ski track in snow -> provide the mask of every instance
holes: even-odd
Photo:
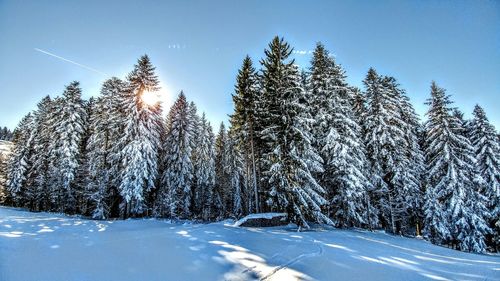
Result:
[[[290,226],[266,228],[235,228],[229,221],[209,224],[185,223],[151,219],[134,219],[123,221],[94,221],[79,217],[48,213],[32,213],[17,209],[0,207],[0,281],[87,281],[142,280],[146,281],[165,280],[266,280],[403,280],[407,281],[424,280],[500,280],[500,256],[464,253],[433,245],[425,241],[388,235],[382,232],[371,232],[360,230],[321,230],[298,232]]]
[[[323,248],[321,245],[317,245],[318,249],[318,251],[311,253],[302,254],[294,258],[288,262],[279,266],[269,274],[260,279],[260,280],[264,281],[265,280],[270,280],[270,278],[275,275],[274,274],[280,270],[288,267],[302,259],[310,257],[321,256],[323,252]]]

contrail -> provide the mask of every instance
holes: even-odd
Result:
[[[59,59],[73,64],[81,67],[86,69],[100,74],[105,76],[109,76],[108,75],[100,71],[93,68],[76,62],[59,56],[49,52],[43,50],[38,48],[34,48],[34,50],[48,55]]]

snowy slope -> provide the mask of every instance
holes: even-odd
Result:
[[[207,224],[183,224],[154,220],[96,221],[45,213],[33,213],[0,207],[0,281],[59,280],[247,280],[251,279],[270,280],[472,280],[500,280],[500,257],[463,253],[432,245],[424,241],[391,236],[386,234],[357,231],[322,230],[298,233],[287,227],[262,229],[252,228],[239,228],[221,223]]]
[[[1,140],[0,141],[0,154],[9,154],[11,150],[12,144],[12,142]]]

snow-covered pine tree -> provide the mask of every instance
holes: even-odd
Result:
[[[131,215],[141,215],[145,210],[145,201],[146,193],[155,188],[155,182],[158,176],[158,149],[160,145],[160,137],[162,120],[161,113],[161,103],[150,105],[143,101],[143,96],[148,92],[155,92],[159,90],[159,82],[158,78],[154,72],[155,68],[152,64],[148,56],[144,55],[138,61],[133,70],[127,77],[127,84],[126,95],[123,102],[123,109],[125,126],[122,138],[119,142],[121,143],[123,148],[120,153],[121,165],[119,191],[123,199],[121,206],[121,211],[124,217]]]
[[[262,139],[266,142],[264,149],[266,179],[270,188],[268,195],[268,204],[272,210],[288,212],[288,219],[301,227],[309,227],[307,221],[312,220],[323,223],[334,223],[323,213],[321,208],[328,202],[323,198],[325,191],[317,182],[311,173],[322,172],[321,159],[311,145],[311,116],[303,104],[305,93],[301,86],[300,74],[293,60],[287,60],[293,49],[281,38],[275,37],[265,51],[266,57],[261,62],[263,68],[261,78],[263,92],[261,108],[266,112],[263,121]]]
[[[0,127],[0,140],[7,140],[7,136],[6,131],[7,128],[5,127],[1,128],[3,127]]]
[[[75,180],[78,170],[81,150],[82,138],[83,137],[86,113],[81,96],[81,89],[78,81],[74,81],[67,86],[62,97],[56,105],[58,114],[54,116],[53,127],[54,132],[52,137],[53,145],[51,171],[51,183],[56,190],[57,201],[56,204],[60,211],[74,212],[76,207]]]
[[[214,197],[216,212],[218,212],[217,219],[221,219],[228,216],[230,211],[232,208],[232,195],[230,185],[230,177],[228,169],[229,164],[228,151],[228,135],[223,122],[219,126],[219,131],[215,139],[215,190]]]
[[[162,152],[162,144],[166,136],[165,118],[163,116],[163,105],[161,101],[157,101],[154,105],[150,106],[151,114],[152,118],[150,125],[151,130],[155,132],[155,136],[151,138],[156,144],[156,176],[157,177],[153,178],[155,187],[160,186],[161,182],[161,174],[164,168],[161,166]],[[144,203],[145,207],[146,215],[152,215],[155,204],[157,192],[156,188],[154,189],[145,189],[145,198]]]
[[[89,208],[87,199],[86,184],[89,177],[89,171],[88,166],[89,162],[87,150],[87,146],[91,135],[92,135],[92,128],[90,125],[90,119],[95,109],[96,100],[94,97],[90,97],[88,100],[83,102],[85,113],[85,117],[83,127],[84,128],[81,140],[80,149],[79,165],[76,176],[74,185],[75,189],[76,204],[75,209],[76,213],[89,215]]]
[[[130,96],[128,91],[127,82],[113,76],[108,82],[106,86],[109,97],[109,123],[109,147],[108,158],[110,167],[108,172],[110,185],[108,191],[110,214],[111,217],[118,217],[123,214],[123,198],[121,194],[120,187],[122,181],[123,163],[123,155],[122,151],[127,144],[127,139],[123,137],[128,124],[129,114],[127,107]],[[158,185],[159,175],[155,181]],[[157,156],[160,157],[160,151]],[[158,120],[162,121],[162,117]],[[162,128],[159,132],[163,132]]]
[[[435,244],[443,244],[451,240],[451,235],[449,222],[449,218],[444,207],[438,198],[433,187],[427,187],[425,195],[425,202],[423,207],[424,213],[424,228],[422,232],[424,237],[428,240]]]
[[[310,96],[311,92],[310,85],[310,75],[307,70],[302,69],[300,72],[301,80],[301,86],[304,90],[306,94],[306,96]],[[319,42],[318,44],[320,44]]]
[[[47,189],[49,202],[48,205],[50,211],[60,211],[61,208],[59,203],[60,193],[60,188],[58,185],[59,178],[57,172],[57,166],[59,159],[59,151],[56,146],[60,145],[55,141],[51,141],[53,140],[59,137],[55,127],[58,123],[62,114],[62,110],[64,101],[63,97],[58,96],[53,98],[51,104],[51,109],[48,115],[48,126],[45,131],[47,134],[50,140],[47,151],[48,159],[47,181],[46,185]]]
[[[434,231],[440,234],[449,232],[452,238],[441,243],[451,243],[458,247],[462,250],[480,252],[484,251],[484,235],[490,231],[484,219],[484,206],[477,186],[483,181],[479,175],[475,175],[475,162],[473,148],[468,139],[464,137],[462,125],[450,106],[451,102],[449,96],[445,94],[444,89],[440,88],[433,82],[431,86],[431,97],[427,102],[429,109],[427,113],[425,154],[427,167],[426,180],[427,198],[432,197],[428,194],[433,193],[437,201],[436,208],[444,208],[440,210],[434,211],[425,210],[426,215],[425,222],[441,220],[444,215],[447,223],[437,228],[435,224],[426,224],[424,232],[428,237]],[[424,207],[430,208],[427,202]],[[439,215],[437,219],[432,215]]]
[[[334,97],[333,89],[339,81],[336,80],[335,74],[342,76],[337,78],[344,79],[344,74],[333,70],[337,67],[334,62],[329,56],[329,52],[324,47],[321,43],[318,43],[314,51],[310,69],[309,86],[311,93],[309,105],[309,110],[311,114],[315,119],[312,128],[313,146],[319,151],[323,150],[326,136],[328,133],[330,126],[329,122],[332,120],[331,112],[334,105],[329,101]]]
[[[200,161],[199,160],[201,136],[202,130],[202,126],[200,117],[197,112],[197,108],[194,102],[190,101],[188,112],[192,132],[191,149],[191,160],[193,167],[193,177],[191,185],[191,210],[193,218],[201,218],[202,202],[201,200],[202,196],[202,189],[198,185],[198,180],[197,178]]]
[[[483,108],[476,104],[473,113],[473,118],[468,125],[469,130],[468,135],[475,150],[476,162],[476,168],[484,183],[481,189],[481,193],[485,195],[487,200],[487,206],[490,212],[490,227],[495,230],[493,239],[489,242],[498,241],[492,246],[498,250],[500,247],[500,228],[496,228],[496,223],[500,221],[500,146],[497,139],[497,134],[495,128],[489,121]]]
[[[214,137],[210,123],[206,119],[204,112],[199,122],[199,129],[193,153],[197,157],[193,157],[193,167],[194,171],[193,184],[196,188],[194,198],[198,217],[206,221],[210,220],[214,218],[213,210],[214,206],[213,197],[214,199],[215,171]]]
[[[32,141],[32,135],[34,124],[34,116],[29,112],[26,116],[24,116],[16,128],[13,133],[13,147],[11,156],[9,158],[7,166],[7,188],[8,194],[13,198],[6,198],[15,206],[23,206],[26,200],[25,195],[25,189],[24,191],[28,171],[31,167],[29,160],[33,152]]]
[[[350,87],[351,99],[353,113],[356,119],[357,123],[360,127],[360,133],[363,140],[363,144],[365,151],[365,158],[366,160],[364,168],[365,172],[365,177],[367,177],[367,188],[365,194],[365,202],[366,208],[363,209],[363,217],[365,217],[367,221],[364,227],[370,229],[376,228],[379,224],[378,210],[372,201],[373,198],[375,198],[376,188],[371,182],[370,162],[368,161],[365,143],[366,135],[366,126],[367,104],[367,100],[363,92],[359,88],[355,87]]]
[[[312,110],[315,114],[316,125],[313,130],[316,147],[324,161],[324,172],[321,176],[321,184],[327,190],[328,206],[329,214],[337,226],[344,227],[360,226],[368,221],[363,215],[366,204],[366,193],[369,186],[366,174],[366,162],[363,141],[361,135],[361,129],[353,112],[353,107],[350,99],[353,94],[345,81],[344,71],[335,62],[321,43],[318,43],[314,52],[310,70],[310,81]]]
[[[258,182],[257,177],[259,173],[257,171],[257,156],[260,140],[257,136],[256,129],[258,89],[257,88],[257,76],[252,61],[248,55],[244,60],[241,68],[238,72],[235,88],[235,94],[232,96],[234,105],[234,112],[231,116],[231,128],[238,141],[238,147],[243,153],[245,165],[245,181],[247,198],[245,198],[248,212],[259,212]]]
[[[366,88],[367,108],[367,112],[365,120],[365,139],[367,155],[371,168],[371,181],[375,187],[374,194],[374,198],[378,208],[383,226],[388,230],[394,233],[400,232],[399,225],[404,218],[404,212],[402,198],[402,194],[398,188],[398,181],[405,168],[404,155],[406,144],[403,131],[404,123],[400,114],[397,93],[391,89],[392,79],[388,77],[380,77],[373,68],[370,68],[364,82]]]
[[[6,188],[7,168],[7,155],[0,153],[0,204],[5,204],[8,196],[8,192]]]
[[[266,128],[272,127],[275,120],[281,117],[282,112],[278,112],[279,97],[276,93],[284,89],[285,81],[284,73],[286,67],[291,68],[295,61],[284,62],[290,55],[292,50],[289,44],[285,42],[277,36],[268,44],[268,48],[264,50],[266,58],[260,60],[262,69],[259,73],[259,78],[260,96],[258,100],[256,111],[256,131],[260,141],[259,149],[261,153],[258,162],[258,166],[262,173],[259,178],[259,182],[260,190],[267,200],[270,196],[271,188],[269,184],[269,178],[267,174],[272,164],[269,160],[268,154],[272,153],[273,149],[269,140],[273,137],[272,133]],[[267,203],[260,207],[263,212],[277,208]]]
[[[488,225],[488,221],[490,218],[490,214],[488,208],[486,207],[487,199],[481,192],[484,184],[484,181],[475,168],[473,170],[473,190],[466,196],[465,201],[466,208],[468,209],[468,213],[461,216],[458,222],[455,223],[455,231],[458,233],[456,238],[459,242],[459,247],[461,251],[475,252],[480,253],[485,252],[487,248],[485,237],[493,232]]]
[[[204,175],[199,177],[200,183],[204,185],[203,192],[203,209],[202,216],[204,220],[209,220],[215,218],[216,214],[215,201],[215,179],[216,175],[215,168],[215,136],[213,132],[212,125],[207,120],[203,128],[204,133],[203,134],[204,139],[203,143],[204,151],[202,155],[205,159],[204,164],[205,166],[199,171]]]
[[[403,154],[401,158],[403,168],[399,165],[394,175],[393,180],[395,186],[394,195],[395,210],[397,215],[398,223],[398,230],[403,233],[412,235],[419,232],[422,218],[421,208],[423,203],[422,182],[422,176],[424,169],[424,159],[423,152],[420,146],[418,135],[421,126],[419,119],[404,90],[399,85],[394,77],[387,77],[387,89],[393,96],[397,103],[400,118],[402,122],[402,129],[404,140],[402,150]]]
[[[162,176],[160,189],[158,195],[155,206],[155,214],[158,216],[168,216],[177,219],[189,219],[191,216],[191,188],[193,177],[193,165],[191,160],[192,148],[192,126],[189,114],[189,106],[182,91],[170,111],[166,138],[163,147],[164,155],[162,160],[164,169]]]
[[[3,128],[0,128],[0,140],[11,141],[13,136],[12,132],[8,128],[4,126]]]
[[[497,233],[500,233],[500,219],[499,217],[495,223],[494,222],[493,233],[493,239],[492,244],[493,242],[496,246],[497,253],[499,251],[500,239],[500,235]]]
[[[245,184],[243,180],[244,176],[244,165],[242,156],[238,148],[237,141],[232,130],[229,130],[228,134],[227,143],[226,142],[227,148],[226,150],[228,163],[226,168],[228,174],[229,184],[228,197],[232,197],[229,199],[232,204],[229,214],[230,217],[239,218],[243,215],[243,190],[246,190]]]
[[[33,112],[34,119],[33,140],[32,139],[34,152],[31,156],[30,163],[32,163],[27,179],[27,191],[29,195],[31,203],[29,209],[35,211],[45,211],[51,209],[51,200],[50,196],[51,188],[49,185],[50,155],[50,150],[51,144],[54,140],[54,133],[52,130],[54,117],[52,113],[53,107],[52,99],[48,96],[46,96],[37,104],[37,110]]]
[[[114,77],[105,81],[102,87],[100,96],[96,101],[94,109],[90,117],[90,136],[86,146],[87,156],[87,170],[88,178],[85,185],[85,192],[90,209],[90,215],[96,219],[105,219],[111,217],[111,204],[117,187],[116,182],[117,174],[120,164],[119,159],[113,157],[118,153],[114,151],[115,146],[119,145],[118,140],[120,135],[121,115],[119,102],[126,86],[124,82],[119,79]]]
[[[420,142],[420,135],[423,127],[419,120],[419,118],[406,95],[403,95],[402,108],[402,116],[405,123],[404,131],[406,140],[408,147],[405,155],[407,159],[408,166],[404,176],[403,186],[405,186],[405,191],[404,195],[406,207],[407,217],[402,223],[402,231],[405,233],[409,233],[412,225],[416,225],[416,235],[420,235],[422,226],[423,212],[422,213],[424,196],[423,187],[423,176],[425,169],[425,157]]]
[[[412,226],[420,221],[421,189],[420,179],[423,166],[423,158],[419,143],[418,132],[419,122],[406,94],[393,77],[380,77],[374,69],[370,69],[364,82],[366,87],[367,109],[363,124],[368,159],[370,163],[372,182],[375,188],[373,195],[379,209],[382,224],[385,228],[394,233],[414,233]]]
[[[364,133],[364,119],[367,111],[366,104],[366,98],[363,93],[359,88],[355,87],[351,87],[351,90],[353,99],[352,103],[353,107],[353,112],[355,116],[357,119],[358,124],[361,128]]]
[[[265,58],[260,60],[262,68],[259,74],[259,83],[260,93],[256,110],[256,131],[260,141],[258,147],[259,155],[258,164],[258,168],[261,172],[258,183],[263,199],[267,199],[271,197],[270,193],[272,188],[269,183],[269,175],[265,172],[269,171],[272,164],[269,160],[268,155],[272,153],[273,148],[270,140],[274,137],[268,128],[276,126],[275,121],[282,117],[282,112],[278,112],[279,105],[281,102],[280,97],[284,94],[276,94],[280,91],[283,92],[285,84],[285,69],[293,66],[294,60],[288,62],[284,61],[290,56],[292,49],[288,43],[284,42],[284,39],[277,36],[268,44],[268,48],[264,50]],[[268,199],[260,208],[261,211],[267,211],[275,209],[278,206],[269,205]]]

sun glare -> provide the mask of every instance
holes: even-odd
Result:
[[[150,106],[154,106],[155,105],[161,101],[160,96],[160,92],[153,92],[145,91],[142,95],[142,101],[146,104]]]

